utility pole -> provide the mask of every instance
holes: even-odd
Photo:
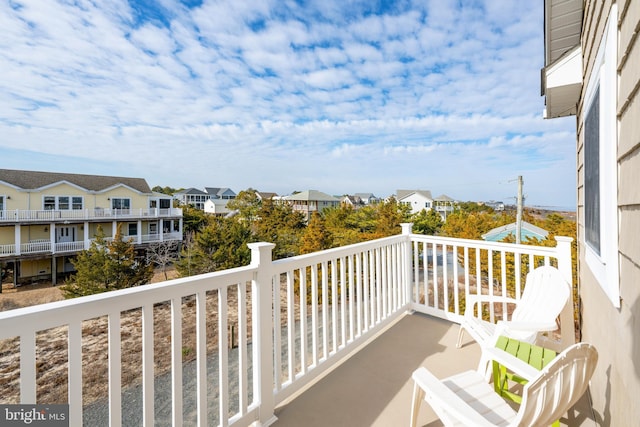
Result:
[[[523,180],[522,176],[518,176],[518,188],[517,201],[516,224],[516,244],[521,244],[522,215],[523,211]]]

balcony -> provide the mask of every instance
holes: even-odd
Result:
[[[446,238],[411,234],[408,223],[401,235],[276,261],[271,260],[272,243],[251,243],[252,259],[248,266],[92,296],[0,313],[0,356],[2,360],[2,403],[70,403],[70,425],[212,425],[235,426],[262,425],[406,425],[410,411],[410,373],[420,365],[430,366],[441,376],[476,366],[480,354],[476,344],[470,343],[456,350],[455,337],[465,297],[471,293],[520,296],[526,271],[540,264],[555,264],[567,278],[571,277],[570,239],[558,237],[556,247],[540,247]],[[560,335],[548,337],[549,346],[563,347],[574,341],[573,313],[570,308],[560,315]],[[566,425],[583,425],[589,411],[579,411]],[[430,423],[434,415],[424,407],[421,422]],[[493,319],[508,311],[505,306],[487,313]],[[46,346],[56,340],[56,350],[47,353]],[[52,383],[60,394],[52,396]]]
[[[0,223],[41,223],[75,221],[112,220],[127,220],[157,218],[169,218],[182,217],[182,209],[178,208],[158,209],[159,208],[139,209],[117,209],[95,208],[93,209],[55,210],[0,210]]]
[[[5,257],[12,257],[26,255],[35,255],[42,254],[48,256],[54,254],[69,254],[78,252],[89,248],[93,239],[62,242],[56,242],[52,243],[49,239],[37,239],[20,245],[10,244],[0,245],[0,258]],[[182,241],[182,233],[178,232],[166,232],[162,234],[156,233],[152,234],[130,235],[123,236],[123,240],[136,244],[143,244],[174,241]],[[112,241],[113,237],[106,237],[105,241]]]

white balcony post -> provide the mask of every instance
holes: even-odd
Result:
[[[17,223],[14,227],[14,239],[15,245],[14,252],[17,256],[21,254],[21,225]]]
[[[274,413],[275,405],[274,392],[273,331],[272,294],[273,290],[272,279],[272,251],[275,245],[271,243],[259,242],[247,244],[251,251],[251,266],[257,268],[252,284],[253,324],[253,358],[255,367],[253,384],[255,397],[259,403],[259,416],[255,426],[269,426],[276,420]]]
[[[55,223],[51,223],[49,227],[50,233],[50,243],[51,251],[52,253],[56,253],[56,225]]]
[[[560,315],[561,331],[561,348],[563,349],[575,343],[575,334],[574,311],[573,292],[575,284],[573,283],[571,245],[573,239],[568,237],[558,236],[554,238],[557,242],[556,248],[557,252],[558,268],[567,281],[571,286],[571,291],[566,305]]]
[[[84,231],[83,235],[84,245],[84,249],[87,250],[90,248],[89,231],[89,222],[85,221],[84,223],[84,227],[83,231]]]
[[[411,276],[412,270],[412,245],[410,237],[412,230],[413,223],[401,223],[402,235],[405,236],[403,252],[404,250],[403,271],[402,275],[405,282],[404,287],[403,304],[411,304],[412,286],[412,280]]]

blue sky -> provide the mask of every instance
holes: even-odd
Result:
[[[332,194],[371,192],[382,198],[400,189],[421,189],[463,200],[501,200],[512,203],[517,192],[516,177],[522,174],[527,205],[575,206],[575,118],[543,120],[544,98],[540,96],[540,70],[543,65],[543,1],[421,1],[267,0],[227,1],[191,0],[97,1],[12,0],[0,3],[0,71],[0,168],[144,177],[151,186],[194,187],[230,187],[237,192],[250,187],[283,194],[312,188]]]

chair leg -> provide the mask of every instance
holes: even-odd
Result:
[[[422,400],[423,400],[425,395],[425,391],[414,381],[413,399],[412,402],[411,414],[410,427],[417,427],[417,422],[418,414]]]
[[[457,339],[456,349],[457,348],[461,348],[464,334],[464,328],[461,324],[459,327],[458,341]]]

